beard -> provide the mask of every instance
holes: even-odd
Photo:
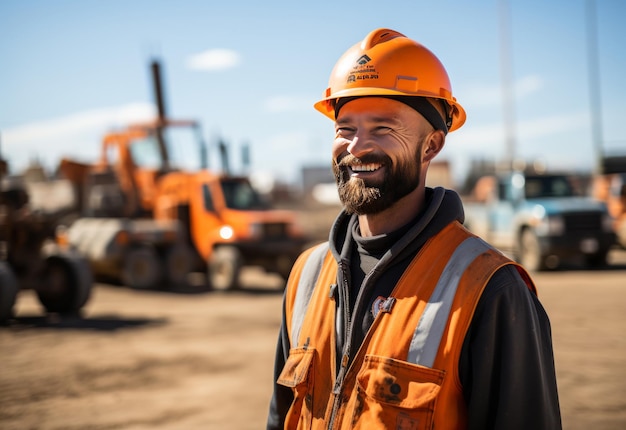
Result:
[[[346,212],[361,215],[366,215],[379,213],[387,209],[414,190],[420,185],[421,164],[419,158],[420,151],[416,151],[416,159],[395,165],[388,156],[369,154],[359,159],[350,154],[346,154],[333,161],[332,167],[338,189],[340,199],[344,206]],[[367,164],[370,163],[380,163],[386,168],[383,178],[379,180],[367,180],[351,177],[349,165],[354,164]]]

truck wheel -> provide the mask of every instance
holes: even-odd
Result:
[[[162,280],[162,267],[158,256],[154,249],[149,247],[143,247],[131,248],[125,256],[122,270],[121,279],[124,284],[132,288],[143,289],[154,288],[159,285]]]
[[[4,322],[13,316],[13,307],[15,303],[18,291],[18,282],[10,267],[7,263],[0,261],[0,323]]]
[[[56,254],[46,257],[44,270],[42,286],[36,290],[40,302],[47,311],[65,314],[76,314],[87,302],[91,293],[93,281],[91,271],[86,260],[80,257],[63,254]]]
[[[607,265],[608,251],[600,251],[600,252],[586,256],[586,261],[587,265],[593,268],[601,268]]]
[[[520,264],[530,271],[538,271],[545,268],[543,255],[541,253],[540,245],[536,234],[530,229],[525,229],[522,233],[519,246],[519,260]]]
[[[196,258],[193,251],[187,246],[183,245],[177,245],[168,250],[165,256],[166,275],[169,284],[173,286],[182,286],[187,284],[187,275],[193,271]]]
[[[619,224],[616,229],[617,239],[617,243],[624,249],[626,249],[626,218],[619,223]]]
[[[242,258],[240,252],[235,247],[223,246],[215,250],[211,260],[208,264],[208,275],[211,287],[215,290],[223,291],[237,289],[239,286],[239,276],[242,265]]]

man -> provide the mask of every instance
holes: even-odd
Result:
[[[328,242],[305,252],[295,264],[285,293],[283,320],[276,353],[274,390],[267,428],[400,429],[561,429],[549,320],[526,271],[462,227],[464,217],[461,202],[454,191],[424,187],[429,162],[442,150],[447,132],[458,129],[465,121],[465,111],[452,95],[447,73],[437,58],[425,47],[390,29],[377,29],[343,55],[334,68],[324,98],[314,107],[335,121],[333,168],[344,209],[333,225]]]

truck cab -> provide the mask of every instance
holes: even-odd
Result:
[[[303,232],[298,226],[295,214],[291,211],[275,209],[255,190],[247,177],[222,174],[205,170],[197,172],[172,172],[161,179],[157,192],[154,216],[155,221],[179,220],[189,243],[207,266],[210,283],[214,289],[233,289],[238,285],[238,274],[242,266],[260,266],[269,272],[276,273],[286,279],[295,260],[302,251],[307,240]]]
[[[612,220],[604,204],[581,194],[574,183],[575,176],[557,173],[543,174],[532,174],[520,172],[511,173],[489,177],[492,186],[488,192],[483,192],[484,197],[483,201],[469,201],[465,203],[467,227],[501,250],[510,254],[530,270],[537,270],[557,267],[562,261],[582,257],[587,264],[597,266],[605,264],[608,252],[615,242],[615,236],[612,226]]]

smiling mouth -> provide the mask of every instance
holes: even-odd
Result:
[[[374,172],[378,170],[382,167],[382,164],[378,163],[370,163],[366,164],[362,164],[348,166],[353,173],[367,173]]]

